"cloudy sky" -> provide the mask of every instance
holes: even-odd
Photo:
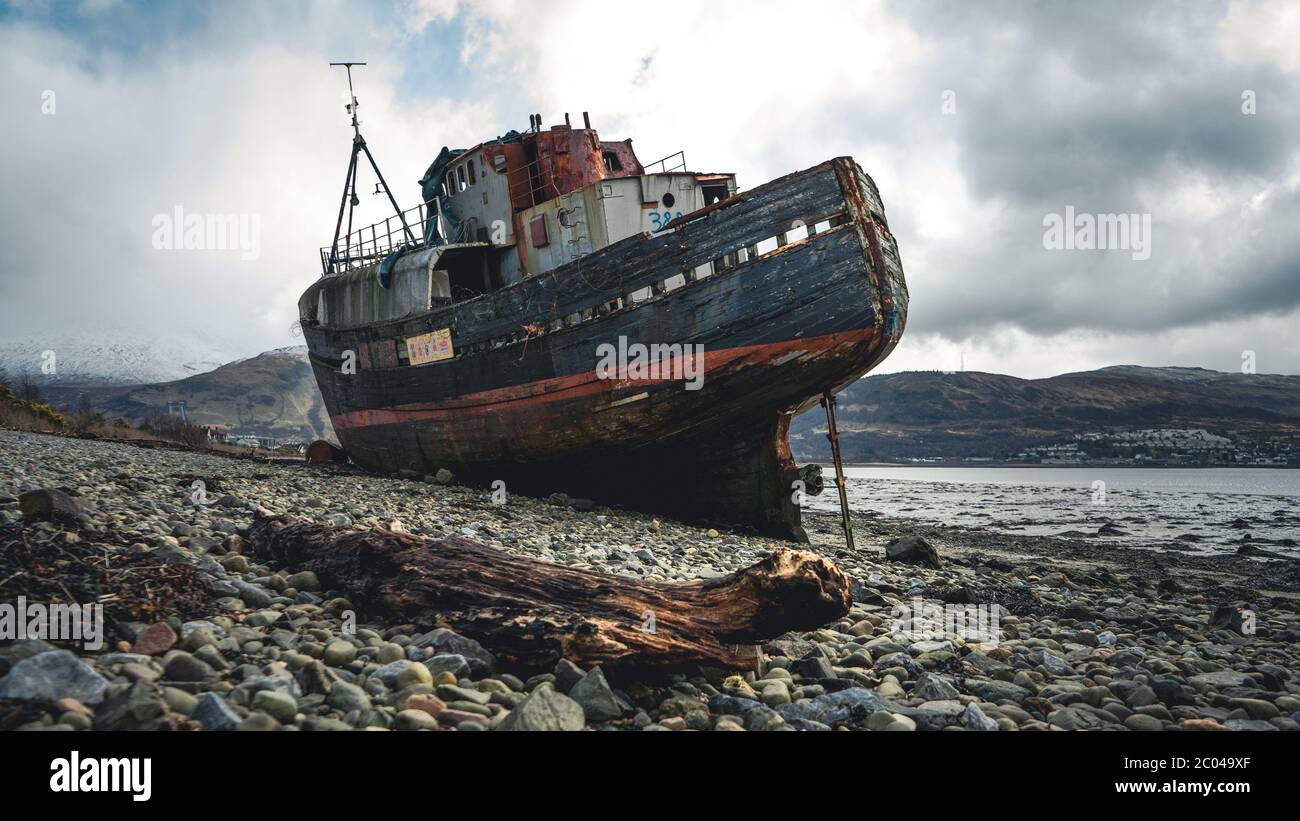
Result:
[[[759,0],[660,0],[648,4],[567,0],[393,0],[389,2],[173,2],[0,0],[0,102],[6,115],[0,218],[0,336],[37,338],[70,331],[168,336],[202,333],[238,356],[294,343],[295,298],[318,273],[317,248],[329,241],[349,149],[344,77],[329,61],[366,60],[358,75],[363,129],[401,203],[417,204],[419,176],[443,144],[466,146],[527,124],[528,113],[541,111],[548,125],[587,109],[605,139],[631,137],[645,162],[683,149],[693,169],[736,171],[744,188],[838,155],[853,155],[877,181],[899,244],[913,300],[907,335],[883,370],[968,368],[1034,377],[1119,363],[1239,369],[1243,351],[1254,350],[1260,372],[1300,372],[1300,4],[1257,2],[1124,3],[766,2]],[[1129,250],[1045,249],[1045,216],[1077,213],[1150,215],[1149,258]],[[179,208],[188,213],[255,216],[257,253],[155,249],[156,218]],[[379,198],[362,195],[370,215],[383,216]]]

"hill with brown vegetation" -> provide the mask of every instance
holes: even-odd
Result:
[[[224,425],[240,431],[284,438],[295,437],[305,439],[332,438],[333,434],[308,361],[305,346],[275,350],[224,365],[208,372],[176,381],[128,387],[89,387],[51,386],[44,390],[45,397],[56,407],[74,407],[85,394],[95,411],[108,419],[124,419],[134,425],[148,425],[167,414],[169,403],[185,401],[188,422],[198,425]]]
[[[1292,437],[1300,435],[1300,376],[1225,373],[1197,368],[1112,367],[1033,380],[988,373],[903,372],[863,378],[839,395],[837,416],[844,459],[853,462],[931,457],[1003,456],[1033,446],[1059,442],[1075,434],[1153,428],[1203,428],[1222,435],[1254,437]],[[824,412],[817,407],[794,420],[791,431],[791,448],[800,459],[829,460]]]

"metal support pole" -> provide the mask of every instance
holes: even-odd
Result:
[[[827,437],[830,443],[835,472],[835,482],[838,490],[842,516],[842,525],[848,549],[855,550],[851,516],[847,499],[846,482],[843,470],[834,408],[836,403],[835,397],[829,391],[823,393],[821,404],[826,410],[828,429]]]
[[[338,256],[337,246],[345,208],[346,208],[356,169],[358,149],[354,143],[347,172],[336,225],[329,261],[327,273],[333,273],[335,263]]]

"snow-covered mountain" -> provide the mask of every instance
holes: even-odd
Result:
[[[229,343],[198,330],[154,336],[119,331],[101,332],[81,330],[72,332],[59,332],[27,338],[0,337],[0,364],[13,379],[23,373],[33,374],[42,385],[132,385],[170,382],[210,371],[236,358],[237,353]],[[53,374],[42,365],[53,361]]]

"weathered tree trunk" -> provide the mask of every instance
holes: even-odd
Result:
[[[686,583],[649,582],[558,565],[513,555],[458,537],[434,540],[388,529],[342,529],[312,524],[296,516],[257,516],[250,533],[257,557],[294,570],[313,570],[327,587],[343,590],[366,617],[430,629],[443,626],[479,641],[507,665],[519,669],[549,669],[561,656],[583,666],[668,671],[700,665],[751,670],[757,661],[753,650],[735,646],[758,643],[791,630],[812,629],[844,615],[851,604],[847,578],[834,563],[812,552],[779,549],[761,562],[723,577]]]

